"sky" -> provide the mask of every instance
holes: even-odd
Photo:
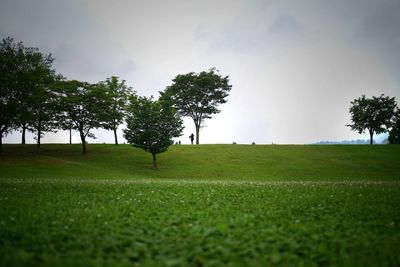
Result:
[[[99,0],[0,0],[0,38],[10,36],[28,46],[38,47],[43,53],[53,53],[55,70],[70,79],[75,79],[94,83],[112,76],[119,76],[140,95],[158,97],[158,92],[165,89],[178,74],[203,71],[215,67],[222,76],[229,75],[232,89],[226,103],[220,106],[221,111],[205,122],[205,126],[200,133],[200,143],[306,144],[324,140],[338,140],[368,139],[368,135],[360,135],[344,125],[350,123],[350,102],[364,94],[369,97],[384,94],[393,97],[400,103],[400,0],[275,1],[265,0],[201,0],[161,0],[157,1],[117,0],[113,1]],[[196,131],[191,118],[184,118],[185,130],[178,140],[189,144],[189,134]],[[98,138],[88,142],[113,143],[113,132],[103,130],[94,130]],[[64,132],[45,134],[44,142],[68,142],[68,135]],[[20,142],[21,132],[15,132],[5,138],[4,142]],[[73,141],[79,142],[79,135],[74,132]],[[121,129],[119,131],[120,142],[124,142]],[[27,141],[34,143],[30,135]]]

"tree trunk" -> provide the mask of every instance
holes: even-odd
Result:
[[[370,145],[373,145],[373,131],[370,130],[369,132],[370,136]]]
[[[155,153],[152,153],[153,161],[153,168],[155,168],[156,170],[157,166],[156,155]]]
[[[80,131],[80,135],[82,144],[82,153],[85,155],[87,153],[86,146],[85,136],[82,131]]]
[[[41,140],[41,123],[39,120],[38,125],[37,140],[37,147],[40,148]]]
[[[113,128],[115,129],[112,131],[114,131],[115,145],[118,145],[117,132],[117,128]]]
[[[199,137],[200,125],[195,124],[196,132],[196,143],[198,146],[199,142]]]
[[[69,131],[69,144],[72,144],[72,126],[70,126]]]
[[[26,133],[26,123],[23,123],[22,128],[22,142],[20,143],[25,144],[26,142],[26,137],[25,139]]]

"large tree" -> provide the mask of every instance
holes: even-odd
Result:
[[[157,154],[167,151],[168,147],[173,144],[172,138],[180,136],[183,129],[181,120],[172,105],[172,99],[165,97],[161,98],[158,100],[154,100],[151,98],[133,96],[131,98],[126,121],[127,123],[127,127],[124,131],[124,136],[127,141],[135,147],[140,148],[152,154],[153,160],[153,167],[157,168],[156,154]]]
[[[400,144],[400,108],[397,108],[397,109],[393,117],[392,122],[391,128],[389,132],[388,140],[390,144]]]
[[[368,130],[370,137],[370,144],[373,145],[373,135],[382,133],[387,132],[390,127],[393,114],[396,107],[396,102],[394,97],[385,96],[383,94],[378,97],[366,98],[364,94],[359,98],[356,99],[351,102],[350,112],[351,116],[352,124],[347,125],[353,130],[357,131],[361,134]]]
[[[37,146],[40,147],[42,134],[46,131],[55,131],[56,125],[55,121],[57,110],[55,109],[57,100],[53,87],[56,79],[55,71],[52,67],[53,60],[51,54],[47,55],[42,54],[37,48],[30,48],[26,53],[27,68],[25,82],[27,86],[25,89],[29,92],[21,102],[26,104],[29,108],[20,107],[20,115],[24,114],[27,110],[29,112],[24,119],[27,124],[28,129],[35,134],[35,138],[37,141]]]
[[[31,107],[32,118],[29,123],[28,130],[34,134],[34,137],[37,141],[37,147],[40,147],[41,143],[41,139],[45,132],[55,132],[59,125],[57,121],[57,114],[59,111],[57,108],[58,104],[57,101],[59,100],[56,94],[53,92],[51,86],[38,89],[32,97]]]
[[[49,110],[43,106],[48,104],[47,103],[46,95],[51,91],[51,84],[53,83],[55,76],[55,71],[52,66],[54,59],[51,54],[45,54],[39,51],[39,49],[34,47],[24,47],[21,42],[22,53],[20,53],[16,59],[17,69],[17,85],[15,89],[17,93],[18,105],[15,111],[18,116],[18,125],[21,129],[22,133],[22,144],[25,144],[26,129],[36,133],[43,132],[40,130],[51,130],[47,122],[50,117],[45,113]],[[36,136],[39,146],[40,144],[40,136]]]
[[[229,83],[229,76],[222,77],[214,67],[211,70],[198,73],[191,72],[186,74],[176,76],[173,80],[173,84],[168,87],[163,95],[167,95],[172,97],[175,106],[181,116],[188,116],[192,118],[194,122],[196,131],[196,144],[199,144],[199,132],[204,123],[204,119],[209,119],[212,115],[221,112],[218,108],[219,105],[227,102],[226,98],[232,86]]]
[[[86,137],[95,138],[94,134],[90,132],[93,128],[97,128],[101,127],[101,123],[99,119],[99,114],[104,107],[103,105],[104,101],[102,100],[103,94],[102,90],[99,90],[98,86],[74,80],[70,81],[64,81],[58,86],[60,89],[60,105],[63,110],[62,114],[65,114],[59,119],[66,121],[69,127],[79,132],[82,145],[82,153],[87,154],[86,141]]]
[[[102,121],[103,128],[108,130],[112,130],[114,134],[115,144],[118,145],[117,133],[117,129],[124,121],[125,116],[125,112],[127,105],[128,99],[130,95],[134,95],[136,93],[132,89],[125,84],[125,80],[119,81],[119,77],[113,76],[111,78],[107,78],[106,81],[99,83],[99,86],[104,89],[105,95],[104,102],[105,100],[105,109],[103,110]]]
[[[16,126],[17,122],[16,110],[18,105],[17,94],[18,80],[18,60],[23,54],[23,47],[22,43],[15,43],[11,37],[2,39],[0,46],[0,152],[2,148],[2,137],[6,136]]]

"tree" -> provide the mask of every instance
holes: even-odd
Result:
[[[41,143],[41,139],[45,132],[55,132],[58,125],[56,118],[57,118],[57,98],[53,91],[51,91],[50,87],[44,87],[39,89],[38,89],[32,97],[31,110],[32,114],[32,118],[29,123],[28,130],[34,133],[35,137],[34,137],[37,141],[37,147],[40,147]]]
[[[23,52],[23,47],[21,43],[14,44],[12,37],[3,38],[0,44],[0,152],[2,149],[2,138],[12,131],[16,125],[16,113],[15,111],[18,105],[17,95],[18,77],[18,58]]]
[[[49,131],[55,131],[56,123],[55,119],[56,115],[56,103],[57,99],[53,90],[53,86],[56,79],[55,70],[51,67],[54,60],[51,55],[45,55],[39,52],[38,48],[31,48],[26,51],[25,55],[27,63],[26,75],[25,79],[26,88],[31,94],[25,94],[25,98],[20,102],[28,104],[24,107],[20,106],[20,116],[29,110],[29,114],[26,114],[23,120],[27,125],[28,130],[34,133],[37,141],[37,146],[40,147],[42,137],[44,132]],[[29,109],[25,107],[30,106]]]
[[[363,133],[367,130],[370,136],[370,144],[373,145],[373,135],[382,133],[387,132],[390,127],[391,123],[391,119],[393,115],[396,104],[395,97],[391,98],[383,94],[378,97],[366,98],[364,94],[359,98],[352,101],[350,109],[351,119],[353,123],[348,125],[353,130],[358,131],[359,134]]]
[[[210,119],[212,114],[220,113],[218,107],[219,105],[227,102],[226,98],[232,86],[229,83],[229,76],[221,77],[216,69],[212,68],[207,72],[205,71],[198,73],[191,72],[186,74],[176,76],[173,80],[173,84],[167,88],[163,95],[169,95],[173,100],[175,106],[181,116],[188,116],[192,118],[194,122],[196,131],[196,144],[199,144],[199,132],[203,124],[205,119]]]
[[[58,104],[55,107],[56,111],[56,119],[58,128],[60,129],[69,131],[69,144],[72,144],[72,138],[73,122],[69,115],[73,113],[74,106],[69,102],[67,98],[72,95],[75,89],[74,88],[80,86],[80,82],[76,81],[67,81],[64,77],[60,77],[54,84],[54,90]]]
[[[161,98],[157,101],[152,98],[140,97],[133,96],[130,100],[130,104],[128,108],[127,123],[127,129],[124,130],[124,138],[133,146],[144,150],[151,153],[153,158],[153,167],[157,168],[156,154],[157,154],[167,151],[168,147],[173,144],[172,138],[180,136],[183,129],[182,124],[182,120],[178,117],[176,112],[172,105],[172,99],[165,97]]]
[[[70,81],[63,81],[58,85],[60,98],[60,106],[62,107],[63,115],[59,119],[66,121],[71,129],[77,130],[80,135],[82,146],[82,153],[87,154],[86,141],[86,137],[95,138],[94,134],[89,132],[92,129],[101,127],[98,114],[104,109],[102,98],[103,96],[97,85],[93,85],[83,82],[74,80]],[[67,125],[66,123],[63,127]]]
[[[50,92],[50,86],[55,76],[55,70],[51,67],[54,60],[50,54],[46,55],[40,52],[38,48],[30,47],[25,47],[22,42],[16,43],[9,37],[2,40],[1,47],[1,84],[2,90],[1,94],[4,108],[6,103],[12,104],[12,108],[7,106],[6,110],[2,110],[2,116],[7,116],[12,115],[13,119],[13,127],[22,127],[22,144],[25,144],[25,134],[27,129],[32,131],[41,133],[41,129],[46,130],[46,122],[43,116],[44,112],[43,103],[47,102],[45,92]],[[38,135],[38,145],[40,145],[40,138],[41,134]],[[3,134],[7,131],[2,127]]]
[[[129,95],[134,94],[131,90],[133,89],[125,85],[125,79],[120,82],[118,81],[118,77],[112,76],[111,78],[107,78],[105,82],[100,82],[100,86],[105,90],[105,97],[104,99],[106,108],[103,110],[102,123],[103,127],[108,130],[112,130],[114,133],[115,144],[118,145],[117,132],[118,126],[122,124],[124,120],[127,103]]]
[[[392,127],[390,131],[389,132],[388,140],[390,144],[400,144],[400,110],[398,107],[392,119]]]
[[[45,127],[47,127],[43,111],[43,104],[47,100],[42,98],[46,95],[45,91],[50,92],[50,86],[53,82],[55,77],[55,71],[52,66],[54,59],[51,54],[44,54],[34,47],[24,47],[21,41],[18,45],[18,55],[15,59],[15,64],[17,65],[16,78],[16,85],[15,89],[17,93],[18,106],[17,106],[15,111],[18,116],[18,126],[21,127],[22,133],[22,144],[25,144],[25,137],[26,129],[36,133],[41,132],[41,127],[45,130],[52,130]],[[37,136],[38,144],[40,147],[40,136]]]

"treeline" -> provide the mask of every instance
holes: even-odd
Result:
[[[21,143],[25,144],[26,131],[33,132],[38,148],[45,132],[55,132],[59,130],[70,130],[70,144],[71,142],[71,133],[73,129],[79,132],[81,140],[83,153],[86,153],[86,137],[95,137],[90,131],[95,128],[103,128],[114,132],[115,144],[118,144],[117,129],[124,121],[125,113],[130,98],[136,97],[136,92],[125,84],[125,81],[114,76],[94,84],[82,81],[68,80],[61,74],[57,74],[53,66],[54,59],[51,54],[44,54],[37,48],[25,47],[22,42],[16,43],[9,37],[3,39],[0,46],[0,150],[3,137],[14,130],[19,130],[23,133]]]
[[[127,127],[124,131],[124,136],[130,144],[143,149],[153,154],[153,163],[156,168],[155,155],[165,151],[173,143],[172,138],[180,136],[183,128],[180,116],[187,116],[192,118],[196,129],[196,144],[199,144],[199,131],[204,125],[204,121],[220,111],[217,106],[227,102],[226,98],[231,88],[229,81],[229,76],[222,77],[215,68],[197,73],[192,72],[185,74],[178,75],[172,80],[172,84],[160,93],[160,98],[156,100],[152,98],[139,97],[134,90],[126,85],[125,81],[113,76],[95,84],[74,80],[68,80],[62,75],[57,73],[53,66],[54,59],[51,54],[44,54],[37,48],[25,47],[22,42],[17,43],[10,37],[1,40],[0,50],[0,152],[2,145],[2,138],[13,131],[19,129],[22,133],[21,143],[25,144],[26,130],[33,133],[39,147],[44,133],[60,130],[69,130],[71,144],[71,133],[73,129],[79,132],[82,145],[82,152],[86,154],[86,137],[96,138],[91,130],[95,128],[103,128],[114,132],[115,144],[118,144],[117,135],[117,128],[126,121]]]

